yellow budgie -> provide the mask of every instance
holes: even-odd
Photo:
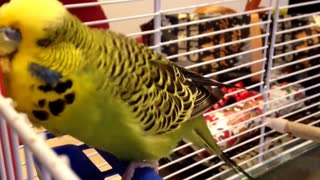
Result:
[[[246,177],[251,178],[245,171],[224,155],[213,139],[201,114],[224,96],[217,87],[222,84],[193,73],[168,61],[165,57],[125,36],[114,32],[91,29],[84,25],[67,11],[61,3],[55,0],[13,0],[0,8],[0,56],[5,57],[10,60],[10,70],[5,74],[7,94],[16,101],[18,110],[27,113],[33,124],[44,127],[57,135],[69,134],[91,146],[105,150],[122,160],[132,161],[122,179],[131,179],[135,168],[145,165],[151,165],[161,158],[169,155],[172,150],[182,138],[186,139],[215,153],[236,171],[244,173]]]

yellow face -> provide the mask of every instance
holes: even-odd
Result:
[[[64,7],[59,1],[55,0],[11,0],[10,3],[7,3],[0,7],[0,58],[12,58],[14,53],[22,49],[28,49],[28,50],[37,48],[37,40],[38,40],[46,36],[47,30],[53,27],[59,26],[62,21],[63,17],[67,11]]]

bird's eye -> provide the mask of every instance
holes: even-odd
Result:
[[[37,45],[41,46],[42,47],[48,47],[52,42],[52,40],[48,38],[43,38],[45,39],[41,39],[37,41]]]

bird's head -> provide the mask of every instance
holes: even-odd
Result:
[[[61,25],[63,21],[63,18],[67,12],[65,8],[59,1],[55,0],[11,0],[10,2],[5,4],[0,7],[0,57],[12,59],[15,53],[21,49],[28,51],[36,50],[40,43],[44,44],[49,42],[51,36],[48,35],[53,32],[54,28],[58,28],[60,23]]]

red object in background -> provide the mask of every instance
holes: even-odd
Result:
[[[5,90],[4,86],[3,79],[2,69],[0,67],[0,90],[2,95],[5,96],[6,94],[5,95]]]
[[[106,15],[105,15],[101,6],[93,6],[89,7],[75,8],[68,9],[70,13],[71,13],[76,16],[83,22],[93,21],[96,20],[102,20],[107,19]],[[80,3],[99,2],[97,0],[60,0],[64,5]],[[95,28],[109,29],[109,24],[107,23],[103,23],[105,24],[91,25],[90,26],[90,27]]]
[[[140,36],[136,38],[136,41],[140,43],[143,43],[142,36]]]
[[[85,7],[68,9],[69,12],[76,16],[83,22],[85,22],[97,20],[102,20],[107,19],[106,15],[105,15],[103,10],[101,6],[93,6],[89,7]],[[80,3],[99,2],[96,0],[60,0],[63,4],[67,5],[71,4]],[[109,24],[107,23],[103,23],[105,24],[91,25],[89,26],[93,28],[109,29]],[[0,0],[0,5],[4,4],[5,2],[9,2],[9,0]]]
[[[231,98],[234,98],[236,102],[238,102],[254,96],[258,95],[258,92],[254,91],[244,90],[240,92],[232,95],[228,95],[224,97],[224,98],[220,100],[215,104],[213,105],[212,109],[211,109],[206,112],[211,112],[212,110],[216,110],[224,106],[227,101]],[[244,83],[242,82],[238,82],[234,85],[237,87],[226,88],[228,87],[222,87],[221,90],[223,93],[228,94],[239,90],[242,88],[244,88]],[[262,95],[255,98],[258,99],[263,99]]]

